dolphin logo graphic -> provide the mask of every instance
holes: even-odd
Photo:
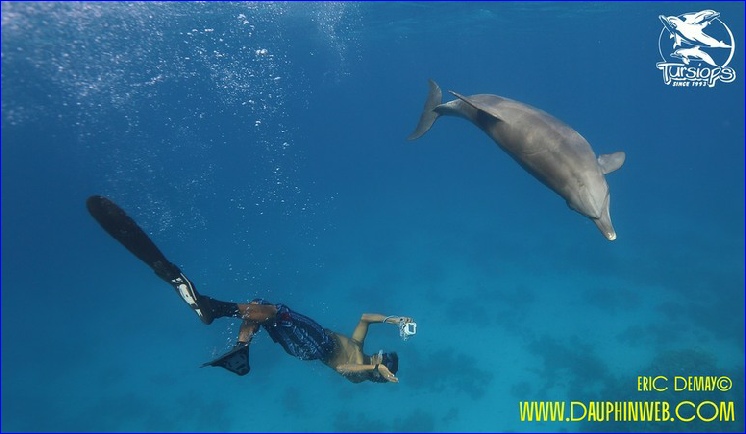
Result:
[[[704,32],[704,29],[714,20],[719,18],[720,13],[713,10],[703,10],[703,11],[685,14],[680,17],[659,15],[659,18],[670,34],[670,38],[674,39],[673,48],[680,47],[685,43],[694,46],[702,46],[712,48],[731,48],[731,46],[722,41],[717,40]]]
[[[701,50],[699,46],[695,46],[694,48],[680,48],[671,53],[671,57],[679,58],[688,66],[691,60],[703,61],[708,64],[712,66],[717,66],[717,65],[710,55]]]
[[[681,87],[696,86],[714,87],[717,82],[730,83],[736,79],[736,71],[729,66],[735,54],[736,40],[731,30],[721,17],[721,13],[709,8],[698,12],[691,12],[674,16],[660,15],[658,16],[663,25],[658,38],[658,47],[661,61],[656,63],[656,67],[663,72],[664,84]],[[669,46],[670,40],[673,40],[673,47]]]

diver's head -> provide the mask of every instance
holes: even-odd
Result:
[[[396,352],[387,353],[381,352],[378,353],[381,354],[381,360],[380,364],[386,366],[391,373],[395,375],[398,370],[398,356]],[[373,377],[371,381],[384,383],[388,381],[386,380],[377,370],[373,372]]]
[[[383,353],[383,356],[381,364],[385,365],[393,374],[396,374],[398,370],[398,355],[395,351],[391,353]]]

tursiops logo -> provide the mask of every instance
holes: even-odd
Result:
[[[712,10],[703,10],[698,12],[691,12],[676,16],[668,16],[660,15],[659,18],[663,25],[658,42],[660,55],[663,61],[656,64],[658,69],[662,71],[665,84],[680,87],[714,87],[718,81],[725,83],[733,82],[737,76],[735,70],[729,66],[735,51],[735,40],[731,31],[726,24],[721,21],[719,12]]]

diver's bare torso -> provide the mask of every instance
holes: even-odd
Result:
[[[343,335],[329,331],[335,342],[335,349],[332,357],[323,362],[328,366],[338,372],[350,381],[354,383],[358,383],[364,381],[369,378],[370,374],[366,372],[340,372],[338,368],[345,365],[364,365],[370,362],[367,359],[362,350],[362,344]]]

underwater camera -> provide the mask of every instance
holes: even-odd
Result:
[[[416,322],[405,323],[401,322],[399,326],[400,332],[400,336],[403,340],[407,340],[410,337],[416,334],[417,326]]]

